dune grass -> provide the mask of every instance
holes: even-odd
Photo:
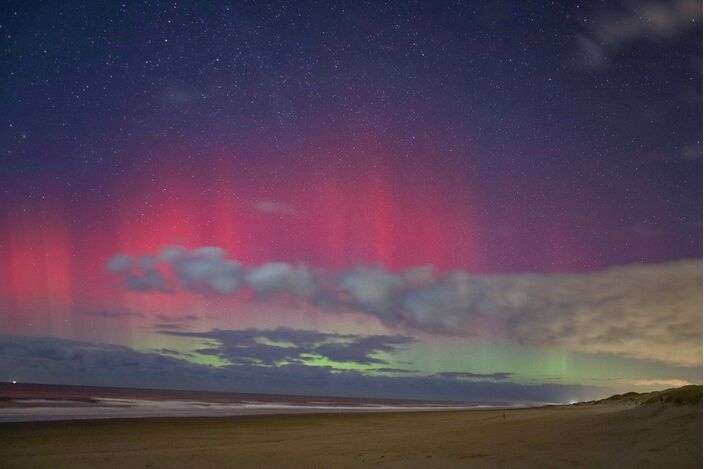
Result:
[[[634,403],[638,405],[668,404],[681,405],[702,405],[702,385],[687,385],[677,388],[672,388],[661,391],[657,391],[646,393],[629,392],[622,394],[617,394],[601,400],[587,402],[583,404],[630,403]]]
[[[645,404],[669,403],[679,405],[687,405],[702,404],[702,385],[689,385],[677,388],[668,389],[657,393],[643,402]]]

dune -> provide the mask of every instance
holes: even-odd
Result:
[[[14,423],[0,424],[0,460],[3,468],[102,468],[299,468],[322,467],[352,468],[360,467],[410,468],[523,467],[654,467],[685,468],[702,466],[702,413],[701,386],[644,395],[631,393],[595,402],[575,405],[506,410],[482,410],[404,413],[277,415],[203,418],[199,417]]]
[[[686,404],[693,405],[702,405],[702,385],[689,385],[676,388],[674,388],[646,393],[641,393],[631,392],[623,394],[617,394],[601,400],[579,403],[576,405],[588,405],[614,403],[631,404],[638,405],[669,404],[682,405]]]

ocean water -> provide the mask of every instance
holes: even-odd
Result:
[[[0,422],[120,418],[172,417],[202,416],[207,417],[276,414],[360,412],[437,411],[519,407],[521,404],[507,403],[424,401],[308,396],[296,396],[170,390],[29,384],[0,383]]]

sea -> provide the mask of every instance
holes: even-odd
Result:
[[[501,402],[469,402],[338,397],[262,394],[176,390],[19,383],[0,383],[0,422],[14,422],[89,419],[177,417],[208,417],[276,414],[344,413],[353,412],[401,412],[469,410],[524,407],[525,404]]]

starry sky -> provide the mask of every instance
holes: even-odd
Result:
[[[696,0],[628,0],[603,2],[417,1],[170,2],[9,1],[0,8],[0,380],[435,399],[503,399],[563,402],[627,390],[647,390],[702,381],[702,5]]]

